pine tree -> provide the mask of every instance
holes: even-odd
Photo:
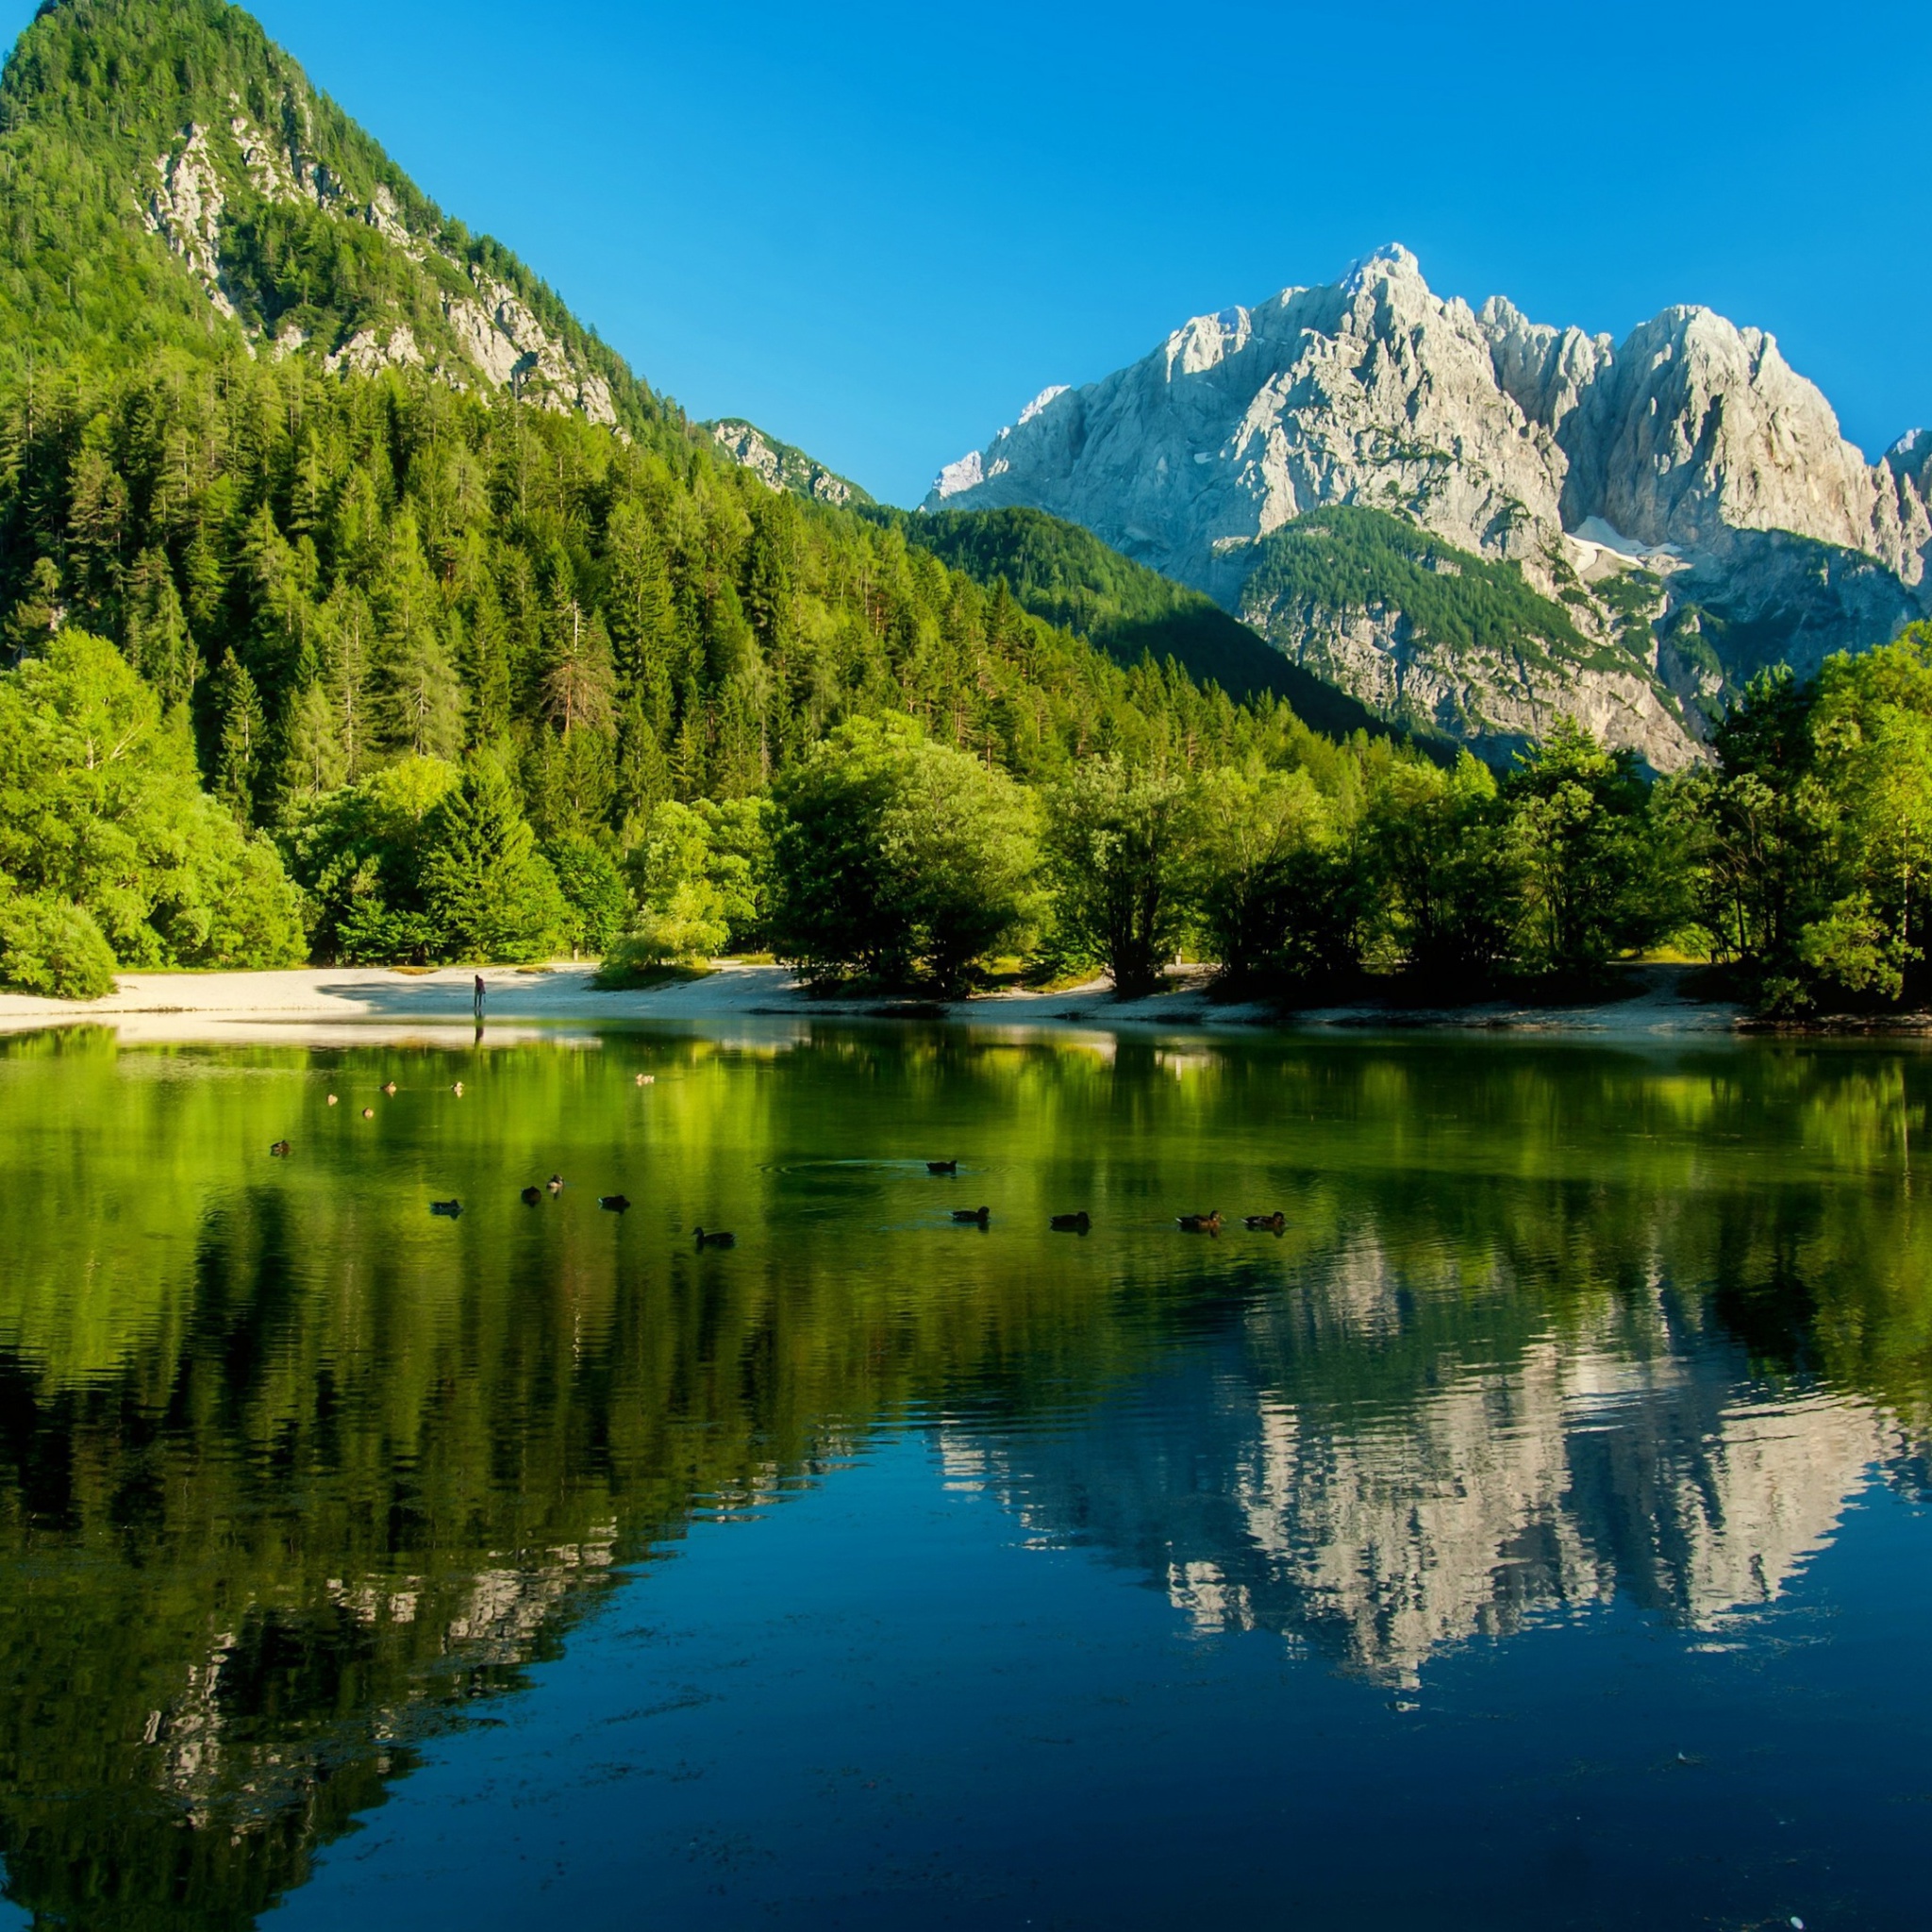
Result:
[[[224,658],[212,679],[212,697],[218,727],[218,754],[215,791],[244,824],[255,822],[256,788],[266,745],[266,722],[255,680],[232,650]]]
[[[156,547],[142,551],[128,574],[124,624],[125,650],[131,664],[157,689],[165,710],[190,701],[200,672],[198,658],[166,554]]]
[[[447,953],[463,959],[515,961],[542,958],[560,943],[569,922],[554,874],[535,848],[535,838],[519,808],[515,791],[499,760],[486,753],[471,759],[460,786],[446,796],[426,820],[419,880],[425,903]]]
[[[318,679],[303,687],[290,706],[284,727],[285,746],[281,774],[281,791],[287,798],[315,798],[338,788],[348,780],[348,765],[338,736],[336,711],[325,684]]]

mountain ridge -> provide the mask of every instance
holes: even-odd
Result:
[[[835,508],[866,508],[874,499],[848,478],[738,416],[699,425],[645,382],[508,248],[443,212],[247,13],[220,0],[54,0],[18,40],[0,79],[0,373],[42,387],[56,370],[92,378],[158,353],[212,364],[239,354],[257,363],[308,363],[332,375],[423,372],[457,391],[526,400],[670,452],[716,454],[777,490]],[[1257,688],[1296,690],[1318,709],[1349,707],[1315,683],[1264,676]],[[1156,658],[1191,653],[1158,624],[1143,641]]]
[[[1666,309],[1614,345],[1609,338],[1530,322],[1500,296],[1477,308],[1433,294],[1409,251],[1393,245],[1357,263],[1341,281],[1191,319],[1139,361],[1083,387],[1048,389],[983,447],[941,470],[925,508],[1029,505],[1073,520],[1259,626],[1292,658],[1315,668],[1368,616],[1346,687],[1368,703],[1412,644],[1397,608],[1305,611],[1290,625],[1243,601],[1271,540],[1313,510],[1366,508],[1393,512],[1466,557],[1516,567],[1532,591],[1569,607],[1593,647],[1640,643],[1645,691],[1609,691],[1604,667],[1579,667],[1575,705],[1662,770],[1693,761],[1711,724],[1760,663],[1781,656],[1807,672],[1832,649],[1882,641],[1925,608],[1932,441],[1909,433],[1876,465],[1844,441],[1824,396],[1785,363],[1773,337],[1691,306]],[[1463,679],[1475,710],[1455,725],[1439,701],[1436,715],[1479,749],[1508,749],[1514,715],[1562,705],[1561,680],[1473,666]],[[1656,579],[1655,609],[1632,631],[1630,579]]]
[[[0,284],[0,369],[117,359],[132,349],[164,346],[198,359],[242,350],[275,360],[301,355],[333,371],[424,366],[458,388],[509,391],[633,434],[684,420],[506,246],[444,214],[369,135],[320,90],[247,12],[222,0],[50,0],[16,42],[0,75],[0,227],[13,242]]]

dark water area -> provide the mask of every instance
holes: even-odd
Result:
[[[1057,1040],[777,1023],[457,1045],[134,1046],[90,1028],[0,1041],[0,1919],[57,1927],[697,1926],[1923,1927],[1931,1841],[1932,1234],[1921,1175],[1932,1062],[1914,1051],[1730,1041],[1636,1049],[1499,1040]],[[1174,1216],[1219,1208],[1219,1235],[1182,1233]]]

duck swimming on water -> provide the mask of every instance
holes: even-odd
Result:
[[[393,1097],[398,1091],[396,1084],[392,1079],[384,1085],[381,1091],[386,1096]]]
[[[519,1197],[525,1206],[534,1207],[540,1204],[542,1198],[541,1191],[535,1185],[525,1186]]]
[[[929,1160],[925,1163],[928,1174],[937,1176],[958,1175],[958,1159],[946,1160]]]
[[[984,1205],[974,1208],[963,1208],[952,1210],[952,1219],[955,1223],[967,1224],[977,1224],[983,1227],[990,1224],[990,1208]]]
[[[631,1205],[626,1196],[620,1193],[599,1197],[598,1204],[602,1209],[621,1214],[626,1211]]]
[[[565,1184],[561,1175],[554,1173],[546,1184],[549,1191],[554,1195],[560,1194]]]
[[[1219,1210],[1211,1210],[1204,1214],[1191,1214],[1176,1217],[1176,1224],[1183,1231],[1192,1233],[1219,1234],[1222,1224],[1222,1217]]]
[[[1084,1235],[1091,1229],[1091,1217],[1085,1209],[1075,1213],[1053,1215],[1050,1224],[1053,1231],[1071,1232]]]
[[[1282,1211],[1278,1210],[1269,1214],[1244,1216],[1243,1225],[1250,1231],[1267,1231],[1279,1235],[1284,1231],[1286,1217]]]
[[[708,1247],[723,1249],[735,1246],[735,1235],[727,1231],[707,1231],[701,1225],[694,1230],[697,1247],[701,1249]]]
[[[291,1153],[291,1143],[285,1139],[275,1141],[270,1147],[269,1152],[272,1158],[286,1158]]]
[[[433,1215],[455,1219],[460,1215],[461,1208],[459,1200],[452,1200],[430,1203],[430,1211]]]

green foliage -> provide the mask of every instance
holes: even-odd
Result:
[[[1063,959],[1090,959],[1105,966],[1120,997],[1132,998],[1158,989],[1169,959],[1187,932],[1196,826],[1192,791],[1184,774],[1156,767],[1135,767],[1110,755],[1087,761],[1057,787],[1046,800],[1044,847],[1053,893],[1057,948]]]
[[[730,935],[727,891],[713,874],[717,857],[703,812],[675,801],[664,801],[651,815],[647,834],[634,859],[640,884],[638,918],[634,926],[607,955],[599,985],[620,986],[633,982],[641,971],[675,962],[701,962],[723,951]]]
[[[1675,908],[1663,896],[1673,878],[1659,853],[1646,786],[1637,773],[1634,753],[1607,753],[1574,721],[1563,719],[1533,756],[1521,761],[1503,790],[1508,811],[1508,848],[1517,874],[1521,904],[1518,945],[1523,963],[1534,974],[1590,980],[1612,960],[1654,941],[1672,927]]]
[[[418,882],[427,818],[461,776],[447,761],[406,757],[358,783],[291,807],[277,836],[289,870],[309,897],[315,955],[326,963],[425,963],[438,950],[440,937],[431,926]]]
[[[534,835],[523,817],[514,790],[499,760],[486,754],[471,759],[458,785],[446,791],[423,823],[417,886],[436,935],[435,947],[441,958],[481,961],[521,961],[547,958],[563,941],[572,918],[549,864],[537,850]]]
[[[58,610],[112,639],[178,702],[192,700],[206,773],[234,804],[269,823],[401,756],[455,758],[482,745],[508,746],[525,814],[545,840],[579,835],[627,846],[656,803],[756,795],[842,719],[896,710],[918,717],[932,737],[1037,781],[1093,749],[1179,758],[1313,757],[1320,741],[1272,698],[1246,708],[1152,661],[1128,670],[854,513],[774,494],[757,477],[675,438],[621,440],[581,418],[453,392],[426,375],[329,377],[298,359],[199,371],[156,358],[111,380],[0,392],[0,594],[36,637]],[[76,504],[106,490],[120,503],[111,541],[82,552],[74,540]]]
[[[77,630],[61,629],[40,655],[0,675],[0,874],[29,898],[83,908],[121,966],[268,966],[293,963],[303,953],[299,901],[272,848],[252,840],[197,786],[192,747],[179,724],[163,719],[157,696],[110,644]],[[88,953],[84,938],[74,938],[76,960]]]
[[[1496,779],[1491,770],[1464,751],[1450,771],[1418,760],[1389,761],[1374,775],[1366,793],[1361,832],[1364,867],[1374,883],[1380,914],[1379,948],[1441,995],[1479,988],[1510,964],[1520,878],[1498,799]]]
[[[1341,737],[1360,729],[1382,735],[1390,728],[1359,703],[1289,661],[1209,599],[1112,550],[1090,531],[1033,508],[1010,508],[988,510],[947,510],[916,514],[878,510],[878,520],[896,525],[908,541],[990,589],[1003,584],[1022,608],[1098,646],[1123,664],[1174,661],[1196,682],[1214,685],[1241,700],[1270,695],[1287,704],[1311,728]]]
[[[772,921],[774,948],[820,983],[855,973],[891,986],[921,981],[949,993],[962,989],[978,960],[1016,941],[1028,923],[1037,858],[1030,800],[1009,778],[966,754],[930,740],[910,719],[857,720],[841,726],[777,787],[778,824],[774,842],[774,904]]]
[[[1200,937],[1230,984],[1242,989],[1307,988],[1346,980],[1359,965],[1363,880],[1341,802],[1323,797],[1306,770],[1288,773],[1225,768],[1205,774],[1199,788],[1196,840],[1190,869],[1196,880]]]
[[[92,916],[75,903],[45,894],[8,894],[0,890],[0,982],[19,991],[68,999],[93,1000],[115,991],[114,957]]]
[[[522,301],[579,368],[607,383],[617,417],[637,435],[676,419],[502,246],[444,217],[369,137],[321,93],[247,13],[220,0],[65,0],[42,8],[13,48],[0,81],[0,370],[43,382],[50,369],[111,369],[158,347],[208,365],[238,366],[249,335],[306,341],[297,355],[319,361],[366,328],[383,335],[404,325],[427,364],[474,382],[477,372],[445,309],[445,298],[475,298],[475,277],[488,275]],[[222,307],[195,268],[141,219],[161,182],[156,160],[181,158],[192,127],[225,201],[214,258]],[[93,498],[111,506],[111,486]]]
[[[566,937],[573,953],[585,952],[600,956],[624,936],[632,911],[632,900],[623,871],[605,847],[585,837],[568,835],[546,845],[544,853],[561,892],[567,911]]]
[[[696,808],[703,821],[708,842],[707,875],[718,891],[728,930],[726,944],[731,951],[752,951],[767,946],[774,891],[773,841],[778,810],[769,795],[724,801],[702,800]]]
[[[1816,681],[1802,685],[1783,668],[1758,675],[1715,734],[1719,768],[1674,787],[1674,806],[1684,829],[1698,915],[1720,957],[1737,962],[1758,1004],[1773,1011],[1797,1013],[1825,1003],[1865,1007],[1922,1003],[1932,991],[1924,961],[1932,926],[1925,886],[1932,860],[1932,626],[1914,625],[1890,644],[1861,656],[1830,658]]]

